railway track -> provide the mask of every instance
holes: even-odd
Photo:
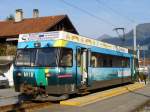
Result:
[[[30,112],[38,110],[43,108],[47,108],[53,104],[50,102],[41,102],[43,103],[39,102],[23,102],[25,103],[22,103],[18,104],[20,103],[16,104],[10,104],[2,106],[0,106],[0,112]]]

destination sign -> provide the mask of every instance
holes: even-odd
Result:
[[[35,33],[25,34],[21,34],[20,33],[18,42],[24,42],[31,41],[35,41],[46,40],[55,39],[59,37],[59,33],[57,32],[44,32],[42,33]]]

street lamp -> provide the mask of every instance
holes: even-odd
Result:
[[[136,55],[137,57],[136,48],[136,38],[137,34],[136,27],[136,23],[133,29],[133,72],[134,80],[135,80],[137,76],[136,77],[137,74],[136,73],[137,69],[136,64]]]

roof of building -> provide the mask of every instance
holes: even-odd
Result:
[[[58,15],[56,16],[49,16],[45,17],[31,18],[23,19],[23,20],[19,22],[15,22],[14,20],[2,21],[0,21],[0,37],[16,36],[17,35],[26,33],[30,33],[43,32],[47,31],[51,28],[55,26],[57,24],[62,20],[66,18],[70,19],[66,16],[68,15]],[[72,25],[75,30],[76,30],[73,25]],[[72,24],[71,21],[70,23]]]

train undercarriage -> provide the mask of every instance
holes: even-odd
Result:
[[[51,101],[59,101],[64,100],[69,98],[69,94],[63,94],[59,95],[49,94],[46,92],[46,90],[44,86],[34,87],[32,85],[26,84],[22,84],[20,87],[20,93],[22,93],[18,96],[19,102],[22,102],[30,100],[31,102],[31,100],[34,101],[42,102]]]

